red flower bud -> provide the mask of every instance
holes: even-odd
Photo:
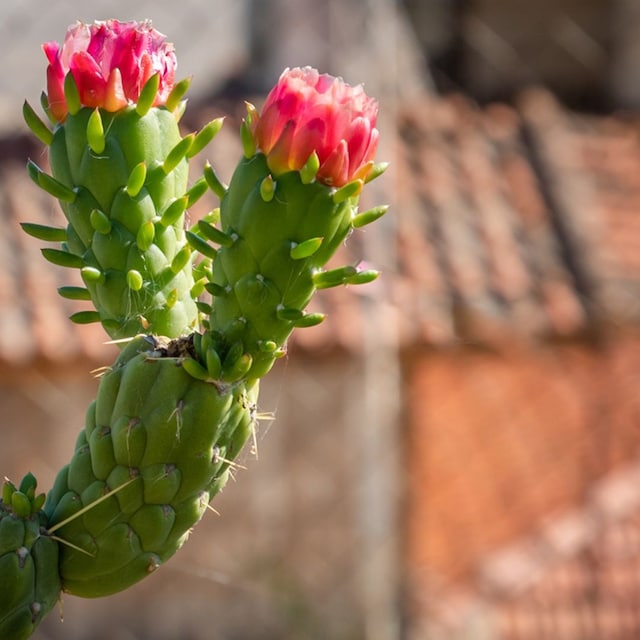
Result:
[[[87,25],[79,22],[69,27],[62,47],[56,42],[45,43],[42,48],[49,62],[47,70],[47,88],[49,108],[53,117],[60,122],[65,120],[68,110],[64,90],[64,78],[70,71],[78,89],[81,105],[94,108],[99,107],[109,111],[116,111],[138,100],[141,90],[152,75],[159,74],[159,88],[154,102],[154,106],[163,105],[175,83],[176,60],[173,45],[165,42],[165,37],[153,28],[149,22],[120,22],[116,19]]]
[[[317,154],[320,166],[316,178],[329,186],[339,187],[355,179],[364,179],[372,166],[378,140],[376,125],[378,106],[376,101],[365,94],[361,85],[352,87],[341,80],[308,67],[285,70],[276,85],[267,96],[261,115],[250,123],[256,147],[266,155],[270,170],[276,175],[289,171],[302,169],[313,152]]]

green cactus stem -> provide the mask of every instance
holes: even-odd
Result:
[[[214,495],[222,489],[234,464],[233,460],[254,432],[258,384],[228,383],[192,375],[196,361],[191,337],[166,342],[147,336],[139,336],[125,346],[114,364],[101,378],[96,401],[89,407],[85,427],[79,435],[71,461],[59,473],[45,505],[51,529],[60,540],[60,574],[64,591],[83,597],[98,597],[121,591],[154,571],[180,548],[194,525],[201,519]]]
[[[38,625],[59,599],[61,586],[58,569],[58,543],[47,531],[47,520],[42,508],[45,498],[44,494],[36,494],[36,478],[29,472],[17,487],[5,479],[0,500],[0,638],[7,640],[25,640],[30,637]]]
[[[207,328],[210,334],[198,343],[201,362],[214,362],[210,375],[214,376],[221,362],[222,377],[260,378],[285,351],[286,341],[293,329],[315,326],[325,318],[321,315],[304,311],[316,290],[333,286],[363,284],[377,278],[376,271],[347,266],[327,271],[325,265],[354,228],[363,226],[382,216],[388,207],[383,206],[358,214],[358,199],[363,183],[358,179],[338,189],[331,188],[313,179],[319,163],[313,154],[301,171],[291,171],[273,179],[263,154],[258,153],[244,158],[239,164],[228,187],[222,184],[209,167],[205,168],[205,177],[212,190],[221,197],[219,226],[203,220],[187,236],[194,250],[214,260],[205,288],[213,297]],[[249,136],[245,142],[246,153],[255,152]],[[217,361],[211,355],[212,348],[218,354]]]
[[[182,100],[189,82],[177,84],[165,107],[151,107],[157,76],[152,76],[136,104],[115,112],[82,107],[74,99],[77,90],[70,73],[64,86],[70,114],[51,131],[27,103],[23,110],[25,120],[34,134],[48,146],[52,175],[46,173],[31,160],[28,165],[29,174],[37,185],[58,199],[68,222],[66,229],[49,228],[42,225],[22,224],[26,232],[44,241],[61,243],[60,248],[43,249],[44,258],[55,264],[79,269],[96,313],[82,312],[71,317],[74,322],[100,321],[109,335],[115,339],[130,337],[147,330],[170,337],[188,334],[198,326],[198,309],[191,295],[193,285],[191,249],[186,240],[184,224],[186,210],[208,189],[203,177],[188,189],[188,159],[203,149],[219,131],[223,119],[215,119],[197,133],[181,137],[178,122]]]

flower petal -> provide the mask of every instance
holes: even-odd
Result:
[[[109,110],[117,110],[138,99],[142,88],[148,79],[157,72],[160,76],[159,88],[153,104],[164,104],[175,84],[176,57],[172,45],[165,42],[165,36],[152,28],[150,22],[120,22],[116,20],[96,21],[90,25],[77,22],[68,28],[62,46],[54,42],[44,43],[43,50],[51,67],[47,70],[47,87],[50,103],[56,103],[51,110],[55,119],[64,119],[68,110],[63,103],[63,86],[66,73],[71,71],[78,87],[81,105],[91,107],[102,107]]]
[[[70,61],[70,70],[77,85],[81,103],[85,106],[94,107],[102,106],[106,90],[106,81],[99,66],[94,59],[86,51],[81,51],[74,54]]]
[[[310,67],[286,69],[265,100],[262,114],[252,129],[256,148],[265,153],[272,171],[285,170],[300,170],[314,151],[320,163],[318,179],[330,185],[339,186],[347,183],[355,176],[369,171],[377,140],[375,125],[377,114],[377,102],[366,95],[362,86],[352,87],[339,78],[326,74],[322,74]]]
[[[322,163],[318,172],[318,179],[331,186],[340,187],[348,182],[349,174],[349,166],[348,149],[346,141],[342,140],[339,145],[335,148],[326,160]]]

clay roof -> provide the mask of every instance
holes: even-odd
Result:
[[[377,226],[350,238],[346,259],[360,260],[375,239],[384,271],[382,279],[369,287],[321,291],[313,308],[330,313],[327,321],[318,327],[298,332],[293,345],[308,350],[331,347],[359,349],[361,322],[373,299],[392,338],[404,346],[435,346],[577,336],[604,326],[635,324],[640,318],[640,219],[636,212],[640,205],[640,148],[637,124],[632,118],[578,115],[565,110],[546,92],[530,92],[515,106],[500,104],[479,108],[465,97],[426,97],[401,105],[391,119],[398,127],[383,132],[389,139],[391,170],[371,187],[372,196],[393,206]],[[73,283],[78,274],[47,264],[39,255],[39,243],[20,231],[19,221],[59,223],[58,206],[30,182],[23,167],[29,154],[42,161],[42,151],[18,139],[0,163],[0,193],[7,229],[0,239],[0,358],[9,363],[27,362],[36,356],[51,360],[76,356],[101,358],[103,334],[98,326],[73,326],[65,319],[76,307],[55,294],[56,286]],[[225,138],[214,143],[211,162],[223,164],[222,176],[230,174],[229,158],[237,157],[239,147],[232,117]]]

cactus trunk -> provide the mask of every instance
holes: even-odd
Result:
[[[79,435],[71,461],[59,474],[47,498],[45,509],[52,528],[61,540],[60,575],[65,592],[86,597],[104,596],[124,589],[152,572],[181,547],[191,529],[204,514],[211,499],[225,484],[233,461],[253,432],[258,384],[212,384],[195,379],[180,366],[191,347],[190,340],[179,340],[164,345],[149,337],[139,337],[126,346],[112,367],[101,379],[96,400],[88,410],[85,428]]]

